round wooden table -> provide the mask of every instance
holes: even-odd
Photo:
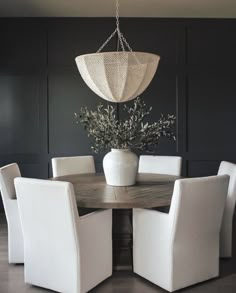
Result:
[[[170,205],[175,180],[181,177],[167,175],[155,174],[138,174],[136,184],[128,187],[117,187],[107,185],[103,174],[95,173],[97,174],[88,174],[72,175],[54,178],[52,179],[57,180],[71,182],[74,187],[77,204],[80,216],[84,213],[91,212],[91,208],[113,208],[113,270],[132,270],[132,208],[152,208],[166,206]]]
[[[77,204],[78,207],[91,208],[106,208],[119,209],[142,208],[150,208],[170,205],[175,180],[181,177],[168,175],[142,173],[137,175],[137,181],[135,185],[126,187],[119,187],[107,185],[103,174],[95,173],[97,174],[87,174],[71,175],[54,178],[56,180],[71,182],[73,184],[75,192]]]

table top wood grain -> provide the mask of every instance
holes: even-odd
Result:
[[[181,177],[169,175],[157,174],[141,173],[137,175],[137,181],[135,185],[126,187],[120,187],[107,185],[105,179],[104,174],[97,173],[95,174],[85,174],[71,175],[53,178],[55,180],[71,182],[74,187],[77,204],[78,207],[91,208],[106,208],[119,209],[142,208],[150,208],[170,205],[175,180],[180,179]]]
[[[85,174],[71,175],[53,178],[55,180],[71,182],[74,187],[77,204],[78,207],[93,208],[111,208],[115,209],[138,208],[150,208],[170,205],[175,180],[180,179],[181,177],[169,175],[141,173],[137,175],[137,181],[135,185],[126,187],[120,187],[107,185],[103,174],[97,173],[95,174]]]

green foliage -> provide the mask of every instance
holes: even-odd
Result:
[[[165,137],[175,140],[175,135],[173,129],[175,123],[176,117],[173,115],[168,114],[167,116],[161,115],[160,119],[156,122],[150,123],[146,121],[146,117],[150,114],[152,107],[147,110],[145,103],[139,98],[134,100],[132,107],[124,105],[123,109],[126,113],[125,117],[128,117],[123,121],[117,119],[116,109],[113,105],[108,105],[105,107],[101,104],[97,105],[97,110],[93,111],[87,109],[87,107],[82,108],[79,114],[75,113],[75,117],[76,123],[82,123],[85,129],[88,133],[88,137],[91,139],[93,152],[97,153],[101,149],[105,150],[113,148],[116,149],[137,149],[145,151],[150,151],[156,146],[157,146],[161,137]]]

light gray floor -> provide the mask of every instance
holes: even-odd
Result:
[[[24,279],[23,265],[9,265],[7,261],[7,227],[5,218],[1,214],[0,219],[0,293],[41,293],[51,292],[53,291],[45,290],[40,288],[25,284]],[[142,278],[130,272],[115,272],[112,277],[108,279],[91,291],[94,293],[113,293],[151,293],[155,292],[164,293],[166,291],[154,285]],[[228,260],[221,260],[220,265],[220,278],[201,283],[183,290],[179,290],[178,292],[193,293],[236,293],[236,257],[234,252],[233,258]],[[234,239],[236,239],[236,225],[234,225]]]

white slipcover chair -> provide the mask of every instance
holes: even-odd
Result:
[[[92,156],[74,156],[72,157],[64,157],[52,158],[52,167],[53,177],[57,177],[61,176],[77,174],[88,173],[95,173],[95,168],[94,157]]]
[[[15,163],[13,163],[0,168],[0,187],[2,198],[4,208],[6,216],[8,229],[8,263],[24,263],[24,249],[23,236],[20,221],[18,207],[15,190],[14,183],[14,178],[22,176],[21,175],[18,165]]]
[[[138,274],[159,286],[171,292],[217,276],[219,275],[219,239],[220,229],[227,192],[229,180],[228,175],[201,178],[183,179],[175,181],[174,190],[169,214],[159,212],[154,210],[138,209],[133,209],[133,258],[134,272]]]
[[[182,158],[177,156],[163,156],[145,155],[141,155],[139,159],[139,165],[138,172],[141,173],[152,173],[165,174],[179,176],[181,175],[181,172]]]
[[[231,257],[232,255],[232,226],[236,200],[236,164],[235,164],[228,162],[222,161],[219,168],[218,173],[218,175],[221,175],[226,174],[230,176],[230,180],[229,185],[227,197],[224,211],[222,224],[220,236],[220,256],[223,257]]]
[[[76,204],[73,187],[72,183],[46,180],[23,178],[18,178],[15,180],[16,192],[19,203],[19,208],[25,244],[25,282],[42,287],[60,292],[75,293],[82,293],[87,292],[112,274],[112,210],[105,210],[88,214],[82,217],[79,217]]]

